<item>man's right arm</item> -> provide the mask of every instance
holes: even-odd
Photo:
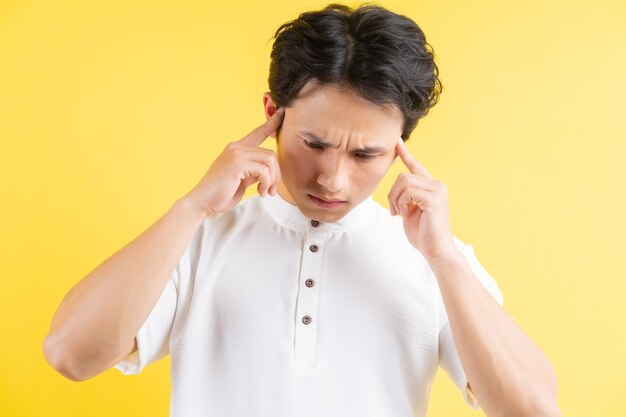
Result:
[[[103,262],[80,281],[64,296],[53,318],[49,332],[43,343],[43,349],[46,360],[60,373],[73,381],[82,381],[102,373],[136,350],[136,335],[156,304],[170,277],[196,232],[207,216],[189,198],[183,197],[175,202],[165,214],[140,235]]]
[[[228,144],[196,186],[182,198],[178,199],[170,209],[144,232],[101,264],[75,285],[64,297],[53,318],[50,330],[43,343],[43,351],[47,361],[61,374],[75,381],[86,380],[108,369],[129,355],[136,347],[135,337],[157,303],[177,265],[196,232],[209,215],[228,211],[239,204],[247,187],[257,182],[259,195],[276,194],[281,177],[276,153],[258,146],[270,135],[276,135],[277,128],[282,122],[286,110],[277,110],[261,125],[240,140]]]

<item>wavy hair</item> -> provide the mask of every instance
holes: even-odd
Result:
[[[289,106],[309,80],[314,80],[321,85],[334,84],[352,89],[367,100],[379,105],[395,105],[402,112],[404,119],[402,137],[405,142],[419,122],[438,101],[443,87],[438,77],[439,72],[434,60],[434,51],[426,41],[424,33],[413,20],[405,16],[397,14],[377,5],[367,4],[354,8],[333,2],[321,10],[302,13],[299,17],[281,25],[274,34],[268,82],[272,99],[277,106]]]

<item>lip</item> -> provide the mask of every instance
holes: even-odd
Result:
[[[338,201],[340,200],[330,201],[324,200],[318,197],[308,194],[308,195],[314,203],[315,202],[318,206],[326,208],[335,208],[339,206],[344,203],[346,202],[344,201]]]

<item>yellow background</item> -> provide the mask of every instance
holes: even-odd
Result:
[[[226,2],[162,1],[5,1],[0,1],[0,176],[2,183],[0,250],[2,258],[0,373],[0,414],[4,416],[167,416],[169,411],[169,357],[151,365],[139,375],[126,377],[114,368],[82,384],[65,379],[48,365],[42,354],[42,342],[61,297],[95,266],[148,227],[198,182],[227,142],[239,139],[263,121],[262,94],[267,88],[270,39],[277,27],[301,12],[327,4],[319,1]],[[453,234],[473,245],[479,259],[496,279],[505,297],[504,307],[550,358],[559,381],[559,404],[565,417],[626,416],[626,338],[624,330],[626,281],[624,262],[626,158],[626,5],[622,0],[434,1],[383,1],[378,3],[412,18],[420,25],[434,48],[444,88],[440,103],[421,121],[407,145],[436,178],[448,184]],[[429,416],[484,416],[464,404],[459,391],[441,370],[433,388]],[[399,158],[373,197],[387,207],[387,193],[399,173],[406,171]],[[249,187],[246,197],[256,194],[256,186]],[[271,138],[262,146],[274,149]]]

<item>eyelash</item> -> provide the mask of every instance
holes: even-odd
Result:
[[[306,141],[304,142],[308,145],[307,146],[313,149],[324,150],[325,148],[326,147],[315,144],[310,143]],[[371,155],[361,154],[355,154],[357,155],[359,159],[363,159],[365,160],[370,159],[373,157]]]

